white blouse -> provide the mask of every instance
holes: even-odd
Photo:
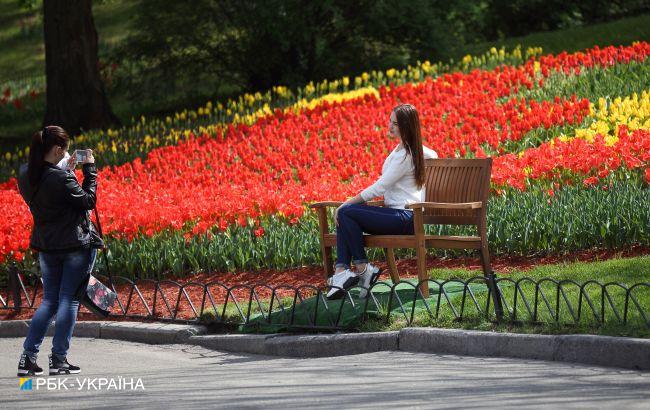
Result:
[[[406,149],[399,145],[389,154],[384,163],[382,169],[382,174],[378,180],[360,193],[361,198],[366,202],[376,197],[384,195],[384,203],[386,207],[398,209],[405,209],[405,206],[412,203],[421,202],[423,197],[423,189],[419,189],[416,184],[414,173],[414,165],[412,160]],[[423,153],[424,159],[438,158],[437,152],[423,145]]]

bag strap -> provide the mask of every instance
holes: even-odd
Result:
[[[98,213],[96,206],[93,210],[96,218],[98,231],[99,235],[103,240],[104,238]]]
[[[109,280],[111,287],[115,290],[113,283],[112,276],[109,265],[107,256],[107,252],[108,246],[105,238],[104,237],[99,216],[97,209],[95,206],[94,212],[97,223],[97,227],[99,236],[101,237],[104,242],[103,257],[106,267]]]

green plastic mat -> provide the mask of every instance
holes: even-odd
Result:
[[[245,333],[273,333],[303,328],[335,327],[338,320],[338,328],[354,328],[360,321],[365,311],[369,317],[386,317],[390,304],[390,314],[410,318],[414,308],[415,314],[427,312],[427,308],[423,300],[418,296],[414,307],[413,303],[417,279],[401,281],[396,287],[391,301],[391,289],[394,284],[390,281],[383,281],[375,285],[372,291],[373,296],[366,299],[359,299],[359,288],[350,289],[351,302],[349,297],[325,303],[323,294],[318,301],[316,295],[302,301],[298,299],[294,311],[289,303],[285,303],[282,309],[276,300],[273,307],[273,312],[268,315],[268,305],[263,307],[266,312],[252,315],[248,323],[239,327],[239,331]],[[440,286],[430,282],[430,295],[427,301],[429,311],[434,315],[440,299],[440,310],[450,310],[446,297],[440,291]],[[458,312],[460,309],[460,303],[465,285],[460,282],[449,282],[444,285],[444,291]],[[487,285],[480,283],[471,283],[468,288],[476,295],[487,292]],[[473,303],[468,293],[466,303]]]

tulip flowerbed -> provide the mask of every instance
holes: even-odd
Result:
[[[139,157],[144,159],[149,151],[157,147],[175,144],[193,135],[213,133],[216,125],[243,123],[252,124],[261,116],[271,114],[275,108],[294,111],[310,107],[321,101],[338,102],[354,96],[357,92],[390,84],[401,85],[405,83],[422,81],[427,78],[434,78],[441,74],[458,71],[465,72],[477,68],[493,68],[500,65],[520,65],[529,58],[542,54],[541,48],[529,48],[523,52],[519,46],[510,52],[493,48],[481,56],[466,56],[459,62],[448,64],[425,61],[401,70],[371,71],[352,78],[347,77],[316,83],[311,82],[304,87],[294,90],[281,86],[276,86],[264,93],[245,94],[223,102],[208,101],[205,105],[196,109],[185,109],[163,118],[146,118],[132,119],[133,124],[117,129],[93,131],[76,138],[76,143],[96,148],[98,165],[119,165]],[[28,154],[28,147],[18,147],[0,155],[0,180],[5,180],[10,176],[14,176],[18,165],[24,161]],[[41,93],[45,86],[41,80],[28,85],[36,94]],[[4,84],[10,95],[15,94],[15,83]],[[21,91],[27,85],[21,84]]]
[[[384,158],[396,143],[385,136],[389,112],[398,102],[412,102],[420,112],[425,143],[444,157],[495,157],[488,232],[492,251],[502,254],[541,254],[599,247],[619,248],[635,244],[650,245],[650,91],[649,43],[637,43],[627,47],[596,48],[579,53],[531,57],[521,64],[469,69],[375,87],[365,86],[342,98],[327,98],[274,111],[266,109],[245,121],[222,122],[197,130],[179,130],[184,136],[177,144],[151,149],[144,158],[102,169],[99,174],[99,210],[105,230],[111,237],[111,259],[122,274],[145,277],[168,271],[178,274],[197,269],[230,270],[246,268],[281,268],[320,262],[316,222],[306,204],[321,199],[344,199],[359,192],[378,177]],[[31,257],[25,255],[32,220],[17,192],[14,178],[1,185],[0,209],[5,217],[0,223],[0,257],[5,264],[13,260],[29,264]],[[596,81],[599,94],[589,93],[585,83]]]

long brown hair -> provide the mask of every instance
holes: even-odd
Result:
[[[69,144],[69,137],[65,130],[58,126],[46,126],[33,134],[32,141],[30,148],[28,163],[28,173],[30,185],[34,186],[38,183],[45,167],[45,156],[55,145],[65,149]]]
[[[414,175],[418,188],[421,188],[424,184],[425,175],[423,149],[422,144],[421,129],[418,112],[412,104],[401,104],[392,109],[396,116],[397,121],[402,143],[404,147],[410,155],[414,166]]]

